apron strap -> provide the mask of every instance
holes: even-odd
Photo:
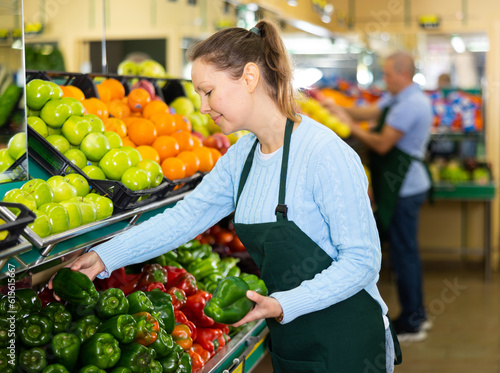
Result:
[[[257,145],[258,144],[258,140],[256,139],[248,155],[244,165],[240,179],[235,206],[237,206],[239,199],[247,179],[252,165],[254,153]]]
[[[278,204],[275,210],[275,213],[277,217],[277,220],[287,220],[287,207],[285,203],[285,197],[286,181],[289,152],[291,137],[293,130],[293,122],[289,119],[287,119],[285,131],[283,150],[282,159],[280,181],[279,191]]]

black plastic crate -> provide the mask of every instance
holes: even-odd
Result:
[[[18,203],[0,202],[0,206],[12,209],[13,208],[19,209],[20,213],[16,217],[15,219],[11,221],[11,218],[7,216],[4,212],[0,210],[0,216],[6,223],[0,225],[0,231],[4,231],[6,230],[9,232],[7,236],[4,240],[0,241],[0,250],[8,248],[13,246],[17,244],[19,240],[19,237],[26,227],[26,226],[34,221],[36,217],[35,213],[26,206]]]
[[[182,96],[187,97],[184,87],[182,83],[183,80],[179,79],[166,79],[166,83],[162,89],[164,100],[168,105],[172,102],[177,98]]]
[[[27,83],[32,80],[37,79],[39,79],[47,81],[52,81],[52,79],[43,71],[30,70],[26,70],[26,83]]]
[[[98,194],[106,196],[112,200],[116,210],[128,210],[149,204],[150,203],[191,189],[202,180],[203,174],[198,173],[188,178],[172,181],[164,177],[162,182],[159,186],[145,190],[135,191],[130,190],[122,183],[118,181],[90,179],[83,171],[72,163],[62,154],[33,129],[28,127],[28,139],[29,155],[35,161],[47,172],[52,175],[65,175],[73,172],[78,173],[86,178],[91,188]]]
[[[34,79],[39,79],[43,80],[52,81],[59,85],[72,85],[80,89],[83,93],[86,99],[87,98],[95,97],[99,98],[98,92],[92,79],[87,75],[79,73],[73,73],[53,71],[40,71],[26,70],[26,83]]]
[[[28,172],[28,167],[27,156],[25,152],[24,154],[17,159],[8,169],[3,172],[1,177],[0,182],[20,181],[27,180]]]

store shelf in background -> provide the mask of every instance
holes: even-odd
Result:
[[[475,200],[479,201],[484,200],[491,200],[495,197],[496,187],[494,182],[484,184],[470,183],[457,183],[439,182],[434,184],[434,199],[439,200],[443,199],[450,200]]]

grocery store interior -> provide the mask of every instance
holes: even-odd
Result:
[[[230,27],[252,28],[260,19],[270,20],[278,26],[294,66],[294,88],[298,93],[299,111],[328,127],[356,151],[365,166],[369,150],[324,103],[328,101],[345,108],[372,105],[385,94],[384,63],[393,53],[402,51],[412,56],[416,67],[413,81],[430,100],[433,116],[424,159],[432,177],[433,198],[425,201],[419,213],[417,240],[421,260],[424,304],[430,326],[417,341],[401,341],[403,364],[395,366],[395,373],[461,372],[500,373],[500,204],[497,185],[500,169],[500,51],[492,46],[500,44],[500,2],[493,0],[252,0],[0,0],[0,221],[6,229],[0,232],[0,279],[3,296],[0,300],[0,371],[54,372],[75,371],[89,364],[109,372],[136,364],[138,372],[161,372],[170,363],[179,372],[273,372],[267,345],[269,330],[263,320],[236,328],[216,323],[202,311],[224,278],[246,274],[259,276],[260,272],[236,234],[231,215],[167,254],[117,270],[107,279],[94,280],[95,302],[89,289],[80,300],[69,292],[60,302],[46,284],[60,269],[94,247],[172,207],[190,193],[217,162],[247,131],[224,135],[208,115],[200,113],[200,100],[191,83],[191,64],[185,56],[189,47],[218,31]],[[83,362],[102,320],[123,314],[101,314],[98,306],[110,291],[118,290],[123,298],[140,290],[148,293],[158,320],[155,327],[173,342],[168,354],[149,347],[146,369],[123,353],[113,361]],[[402,311],[388,246],[384,242],[378,287],[392,317]],[[71,334],[90,313],[100,322],[78,336],[72,359],[48,348],[58,334]],[[34,313],[52,328],[35,342],[21,333]],[[153,288],[171,295],[168,312],[154,302]],[[15,367],[7,354],[11,352],[9,326],[20,335],[15,340]],[[54,321],[56,304],[69,319]],[[21,315],[13,325],[6,320],[11,309]],[[83,297],[93,312],[79,311]],[[115,348],[129,346],[115,334]],[[44,370],[45,366],[63,364],[62,370]],[[67,279],[68,283],[82,283],[80,279]],[[140,345],[148,346],[143,335]]]

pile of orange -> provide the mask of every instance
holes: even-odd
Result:
[[[78,92],[74,93],[67,89],[67,95],[71,97],[82,98],[82,102],[88,113],[92,113],[103,119],[106,131],[114,131],[122,138],[123,146],[130,146],[136,148],[144,159],[152,159],[160,164],[164,174],[168,179],[175,180],[191,176],[197,172],[210,172],[221,155],[217,149],[205,147],[200,139],[192,134],[192,125],[188,118],[180,114],[171,114],[167,104],[156,99],[152,100],[148,92],[142,88],[133,89],[129,94],[125,96],[125,88],[118,79],[107,79],[96,85],[99,98],[84,99],[83,93],[78,97]]]

